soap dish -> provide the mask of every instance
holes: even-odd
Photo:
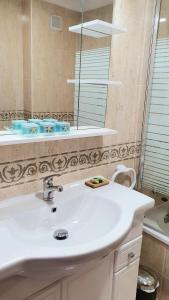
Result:
[[[95,188],[96,188],[109,184],[109,180],[103,177],[97,176],[98,177],[94,177],[86,181],[85,184],[86,185],[94,189]]]

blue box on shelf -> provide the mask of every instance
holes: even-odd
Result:
[[[65,133],[69,132],[70,130],[70,123],[68,122],[61,121],[63,122],[58,122],[55,124],[55,128],[56,132]]]
[[[37,135],[40,133],[40,128],[38,124],[26,122],[27,123],[23,123],[21,129],[21,134],[28,136],[32,136]]]
[[[20,131],[22,127],[22,125],[27,123],[27,121],[23,120],[12,120],[11,125],[11,127],[13,130]]]
[[[55,133],[55,124],[52,122],[46,122],[42,121],[44,122],[39,123],[40,131],[40,133],[42,133],[46,135],[50,135]]]

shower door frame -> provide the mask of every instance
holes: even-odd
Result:
[[[151,93],[153,78],[153,70],[155,58],[155,52],[156,44],[158,33],[159,24],[161,7],[162,0],[156,0],[155,3],[154,12],[154,16],[153,20],[151,37],[149,50],[148,69],[147,67],[146,86],[145,93],[144,106],[142,122],[141,141],[141,153],[139,161],[138,172],[137,183],[137,187],[136,187],[141,193],[142,191],[142,179],[144,168],[144,154],[145,156],[144,149],[147,132],[146,130],[147,126],[147,121],[149,114],[150,107],[151,101]]]

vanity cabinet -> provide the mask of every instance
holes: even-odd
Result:
[[[58,284],[55,284],[50,287],[46,288],[32,296],[25,299],[26,300],[60,300],[61,298],[61,286],[58,282]]]
[[[111,253],[110,255],[106,257],[101,259],[100,263],[96,266],[89,270],[79,275],[73,276],[67,277],[69,278],[64,279],[60,282],[53,284],[49,287],[40,291],[32,296],[23,300],[91,300],[95,299],[100,300],[111,300],[112,287],[113,265],[113,257]]]
[[[59,282],[54,284],[31,297],[24,299],[27,300],[91,300],[95,299],[100,300],[135,300],[136,292],[140,253],[142,240],[142,236],[139,236],[131,241],[127,242],[118,248],[116,250],[106,257],[101,259],[94,267],[85,271],[81,271],[78,275],[71,276]]]
[[[62,287],[62,296],[61,300],[91,300],[95,299],[100,300],[111,300],[112,287],[113,265],[113,257],[114,256],[110,255],[104,259],[103,258],[101,263],[99,263],[96,267],[82,275],[68,278],[67,280],[64,280]]]
[[[36,279],[34,282],[27,278],[18,277],[12,285],[8,279],[6,279],[6,286],[10,284],[10,289],[2,291],[0,286],[0,300],[125,300],[123,299],[131,300],[135,300],[139,262],[142,238],[140,226],[135,228],[134,228],[120,246],[109,254],[110,255],[101,258],[100,261],[95,261],[92,265],[88,264],[74,275],[64,278],[60,281],[56,281],[44,282],[44,280],[40,291],[40,282],[36,284]]]

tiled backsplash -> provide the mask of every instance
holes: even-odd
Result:
[[[49,155],[37,157],[32,157],[32,158],[13,161],[7,161],[0,164],[0,188],[2,189],[17,185],[24,184],[30,182],[36,181],[45,177],[51,174],[57,175],[61,175],[91,168],[111,164],[116,162],[121,161],[137,158],[140,156],[141,146],[140,142],[134,143],[128,143],[116,145],[102,147],[98,147],[90,149],[68,152],[57,153]]]

